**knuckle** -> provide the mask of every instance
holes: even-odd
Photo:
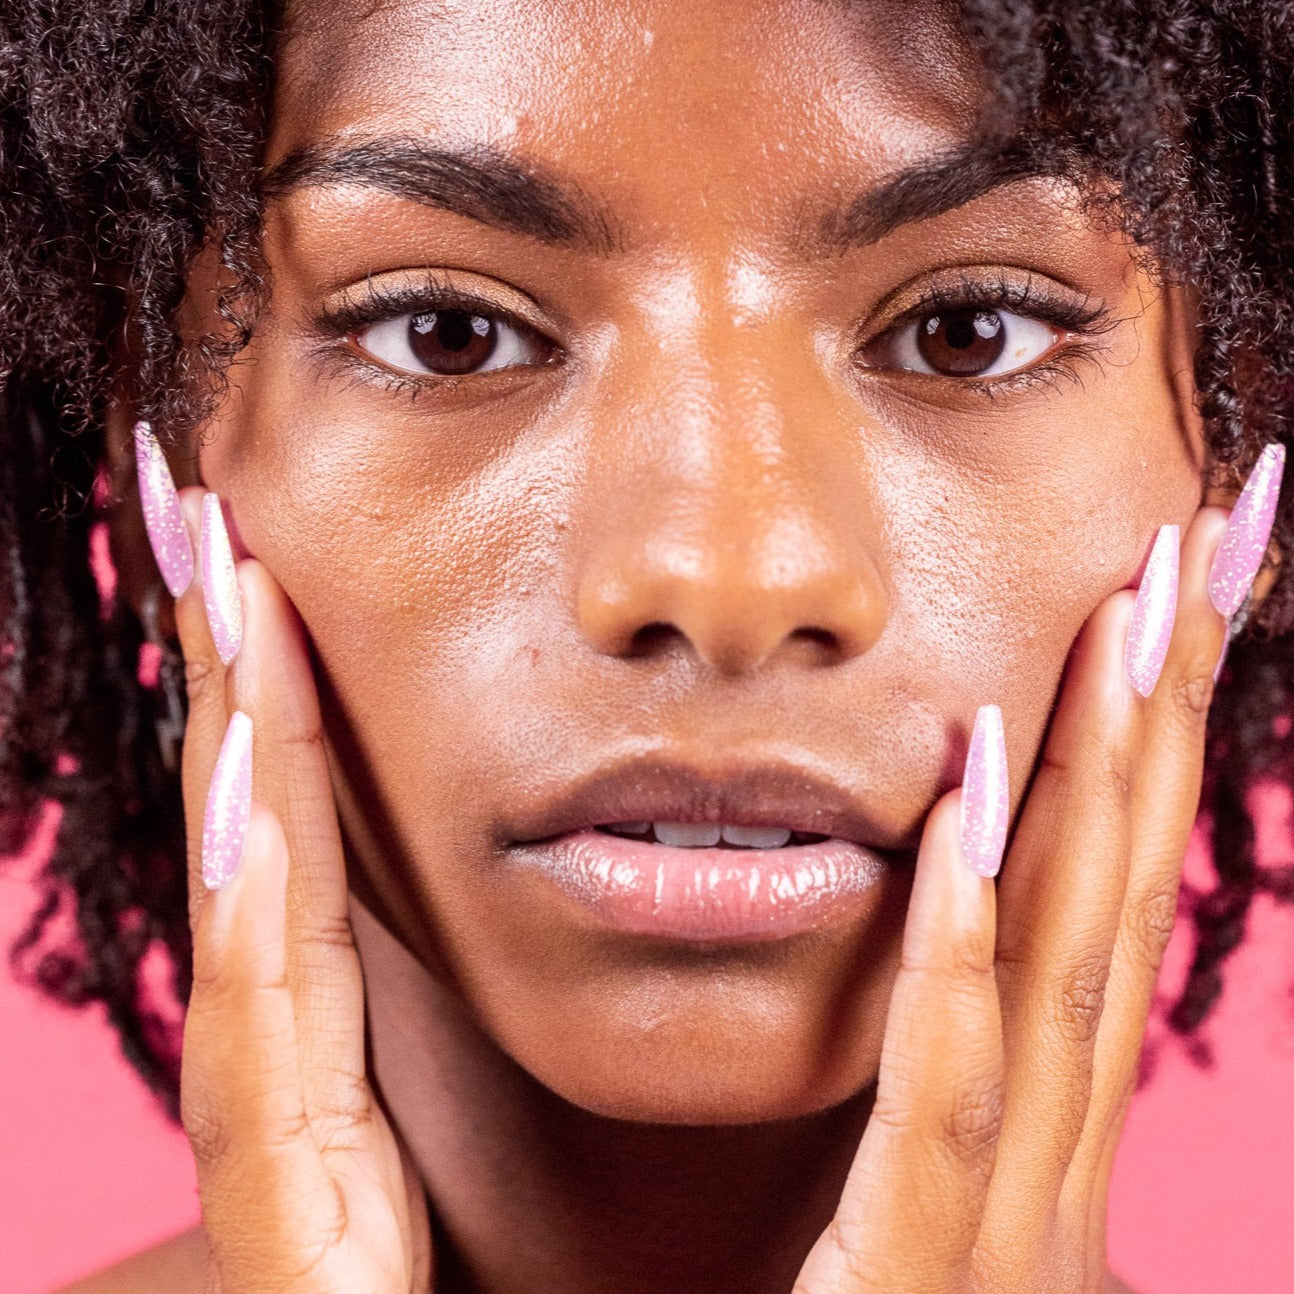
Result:
[[[869,1119],[869,1124],[874,1122],[879,1126],[900,1136],[905,1136],[914,1129],[913,1109],[915,1104],[906,1092],[901,1096],[893,1091],[890,1084],[883,1090],[878,1090]]]
[[[1134,764],[1131,751],[1122,745],[1108,747],[1100,763],[1098,775],[1114,802],[1125,805],[1131,801],[1135,785]]]
[[[281,744],[288,748],[301,748],[307,751],[323,748],[325,744],[322,723],[313,723],[306,726],[284,732],[278,739]]]
[[[228,1156],[233,1139],[227,1124],[217,1113],[209,1097],[206,1084],[186,1074],[181,1085],[180,1113],[182,1126],[196,1161],[204,1165],[221,1162]]]
[[[1004,1086],[996,1080],[958,1085],[941,1118],[941,1142],[963,1166],[986,1168],[994,1155],[1004,1120]]]
[[[258,1139],[258,1150],[272,1152],[299,1144],[302,1139],[311,1136],[311,1122],[302,1108],[267,1127]]]
[[[1056,991],[1052,1014],[1056,1026],[1063,1037],[1072,1042],[1087,1044],[1095,1039],[1103,1011],[1110,964],[1103,958],[1091,956],[1070,969],[1062,976]]]
[[[298,1257],[291,1270],[285,1274],[289,1280],[291,1289],[329,1285],[322,1275],[334,1256],[345,1248],[350,1227],[349,1213],[345,1193],[330,1188],[323,1199],[312,1201],[310,1215],[315,1221],[311,1243]]]
[[[1152,887],[1144,894],[1129,900],[1126,925],[1135,955],[1148,967],[1157,968],[1163,956],[1176,923],[1178,903],[1178,890],[1176,876],[1169,882]]]
[[[186,658],[184,666],[184,678],[187,697],[191,705],[196,703],[209,692],[214,672],[210,663],[206,660]]]
[[[893,1288],[885,1274],[877,1270],[876,1262],[868,1252],[861,1233],[863,1229],[849,1218],[836,1214],[828,1225],[825,1237],[827,1243],[838,1257],[840,1272],[844,1279],[844,1288],[855,1294],[884,1294]]]
[[[348,915],[322,914],[312,920],[309,929],[302,933],[300,942],[315,948],[330,951],[340,950],[349,951],[354,945],[352,929]]]
[[[1207,719],[1214,689],[1211,668],[1200,672],[1193,668],[1174,679],[1170,689],[1170,696],[1175,714],[1191,730],[1202,729]]]
[[[999,1077],[989,1079],[961,1080],[945,1092],[909,1084],[902,1091],[885,1095],[879,1093],[870,1117],[903,1141],[915,1139],[932,1142],[962,1169],[989,1169],[1002,1130],[1005,1110],[1004,1084]],[[937,1116],[931,1108],[932,1104],[939,1107]]]
[[[931,979],[954,991],[964,987],[975,993],[981,992],[985,985],[993,980],[995,972],[994,950],[985,940],[974,935],[949,939],[938,951],[937,959],[925,952],[911,952],[905,948],[900,952],[900,971],[912,976]]]

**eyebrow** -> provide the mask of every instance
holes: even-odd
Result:
[[[621,245],[611,216],[573,181],[537,163],[522,163],[484,144],[462,149],[438,147],[413,138],[386,137],[346,146],[313,145],[292,152],[268,173],[261,185],[267,200],[312,186],[366,186],[550,244],[585,249],[606,256]],[[809,240],[817,250],[839,253],[872,245],[901,227],[942,215],[998,188],[1025,179],[1072,174],[1072,167],[1014,141],[1003,143],[977,143],[921,161],[890,176],[882,184],[823,214]]]
[[[352,185],[366,186],[550,244],[588,249],[605,256],[618,245],[609,215],[571,181],[537,164],[523,164],[483,144],[466,149],[439,148],[417,139],[381,138],[343,147],[316,144],[293,152],[269,172],[262,183],[262,193],[268,200],[311,186]]]
[[[1028,178],[1072,176],[1073,168],[1060,159],[1014,141],[1005,143],[977,143],[922,161],[896,173],[876,188],[858,196],[842,208],[833,209],[823,216],[812,240],[826,251],[842,252],[872,245],[901,227],[946,213],[1002,187]]]

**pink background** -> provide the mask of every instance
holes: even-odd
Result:
[[[1194,1069],[1157,1019],[1152,1021],[1147,1043],[1155,1075],[1134,1101],[1116,1169],[1111,1200],[1110,1264],[1143,1294],[1289,1294],[1294,1288],[1294,1216],[1290,1201],[1294,1153],[1294,912],[1263,899],[1255,907],[1249,939],[1229,964],[1227,997],[1204,1033],[1218,1060],[1213,1071]],[[7,1294],[39,1294],[192,1225],[198,1217],[193,1172],[182,1135],[169,1125],[123,1062],[100,1012],[71,1013],[57,1010],[0,974],[0,1289]],[[20,862],[0,872],[0,947],[8,948],[35,900],[28,865]],[[1268,862],[1288,862],[1292,854],[1283,829],[1289,804],[1281,791],[1267,801],[1264,854]],[[1161,978],[1162,989],[1178,984],[1190,945],[1180,921]],[[1187,863],[1186,884],[1200,884],[1207,875],[1196,850]]]

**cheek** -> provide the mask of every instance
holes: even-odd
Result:
[[[398,418],[356,420],[323,399],[311,403],[308,383],[275,382],[269,356],[254,385],[240,394],[238,422],[219,427],[203,450],[202,469],[208,484],[234,501],[234,518],[246,549],[268,566],[302,616],[314,644],[327,703],[341,712],[356,753],[374,769],[395,770],[397,783],[416,771],[421,792],[461,798],[467,735],[481,759],[492,740],[481,733],[482,717],[501,687],[542,711],[543,696],[522,691],[534,642],[551,641],[569,489],[569,463],[559,454],[531,453],[521,463],[492,443],[488,430],[441,445],[431,433],[415,434]]]
[[[1198,446],[1182,435],[1174,408],[1160,396],[1152,396],[1113,426],[1104,410],[1093,415],[1093,425],[1060,427],[1050,452],[992,465],[972,474],[941,459],[923,458],[918,467],[897,464],[884,472],[877,488],[892,500],[889,551],[895,577],[889,633],[926,689],[954,689],[970,707],[992,702],[1003,706],[1018,785],[1038,749],[1071,645],[1096,606],[1117,589],[1136,586],[1159,525],[1175,522],[1186,528],[1201,500]],[[906,484],[919,471],[920,489]]]

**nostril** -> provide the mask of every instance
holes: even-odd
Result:
[[[668,622],[654,621],[639,627],[632,635],[625,655],[643,657],[657,654],[664,650],[675,640],[682,636],[679,630]]]
[[[816,627],[803,627],[793,630],[788,636],[788,641],[806,644],[820,656],[832,661],[839,659],[845,655],[845,647],[840,635],[829,630]]]
[[[790,636],[803,640],[833,651],[839,649],[840,643],[838,636],[830,630],[811,627],[805,627],[794,630]]]

